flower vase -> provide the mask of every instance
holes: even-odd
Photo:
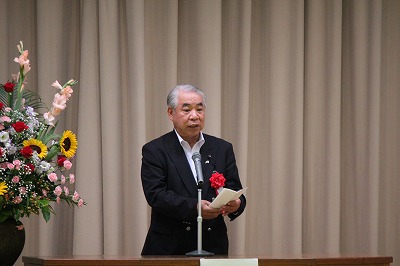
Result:
[[[21,222],[16,220],[12,218],[9,218],[4,221],[0,223],[0,266],[12,266],[17,261],[19,257],[22,252],[25,242],[25,230]]]

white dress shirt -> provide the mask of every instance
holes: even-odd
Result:
[[[192,148],[190,147],[189,143],[182,138],[174,128],[175,133],[176,133],[180,143],[183,148],[188,162],[191,168],[194,178],[197,184],[197,176],[194,162],[192,158],[193,153],[198,152],[200,152],[200,149],[201,147],[205,142],[202,132],[200,132],[200,137],[199,139]]]

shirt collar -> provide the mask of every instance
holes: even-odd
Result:
[[[202,132],[200,132],[200,136],[199,139],[193,147],[192,150],[194,152],[199,152],[201,147],[205,142]],[[182,138],[176,130],[175,128],[174,130],[178,138],[179,142],[184,149],[190,148],[190,147],[189,143]]]

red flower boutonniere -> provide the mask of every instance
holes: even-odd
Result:
[[[213,171],[213,173],[211,177],[210,176],[211,187],[215,188],[216,192],[217,196],[218,194],[220,189],[222,189],[225,184],[225,180],[226,180],[224,176],[216,171]]]

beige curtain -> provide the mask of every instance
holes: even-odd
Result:
[[[166,93],[178,83],[191,83],[206,91],[208,107],[205,132],[233,142],[243,184],[247,187],[248,206],[243,215],[233,222],[229,222],[230,254],[251,256],[311,254],[357,254],[394,256],[396,266],[400,257],[400,176],[400,1],[388,0],[117,0],[0,0],[0,51],[1,55],[0,82],[4,84],[17,69],[13,59],[17,53],[16,46],[21,39],[30,53],[32,70],[29,74],[29,88],[39,91],[44,101],[50,103],[54,93],[49,87],[55,79],[64,82],[73,77],[80,81],[60,121],[60,126],[77,131],[79,146],[75,161],[76,188],[89,204],[82,208],[70,208],[63,204],[55,207],[57,213],[47,225],[42,218],[35,216],[25,220],[27,237],[23,255],[120,255],[139,256],[148,226],[150,210],[143,195],[140,179],[141,145],[173,128],[166,116]]]

